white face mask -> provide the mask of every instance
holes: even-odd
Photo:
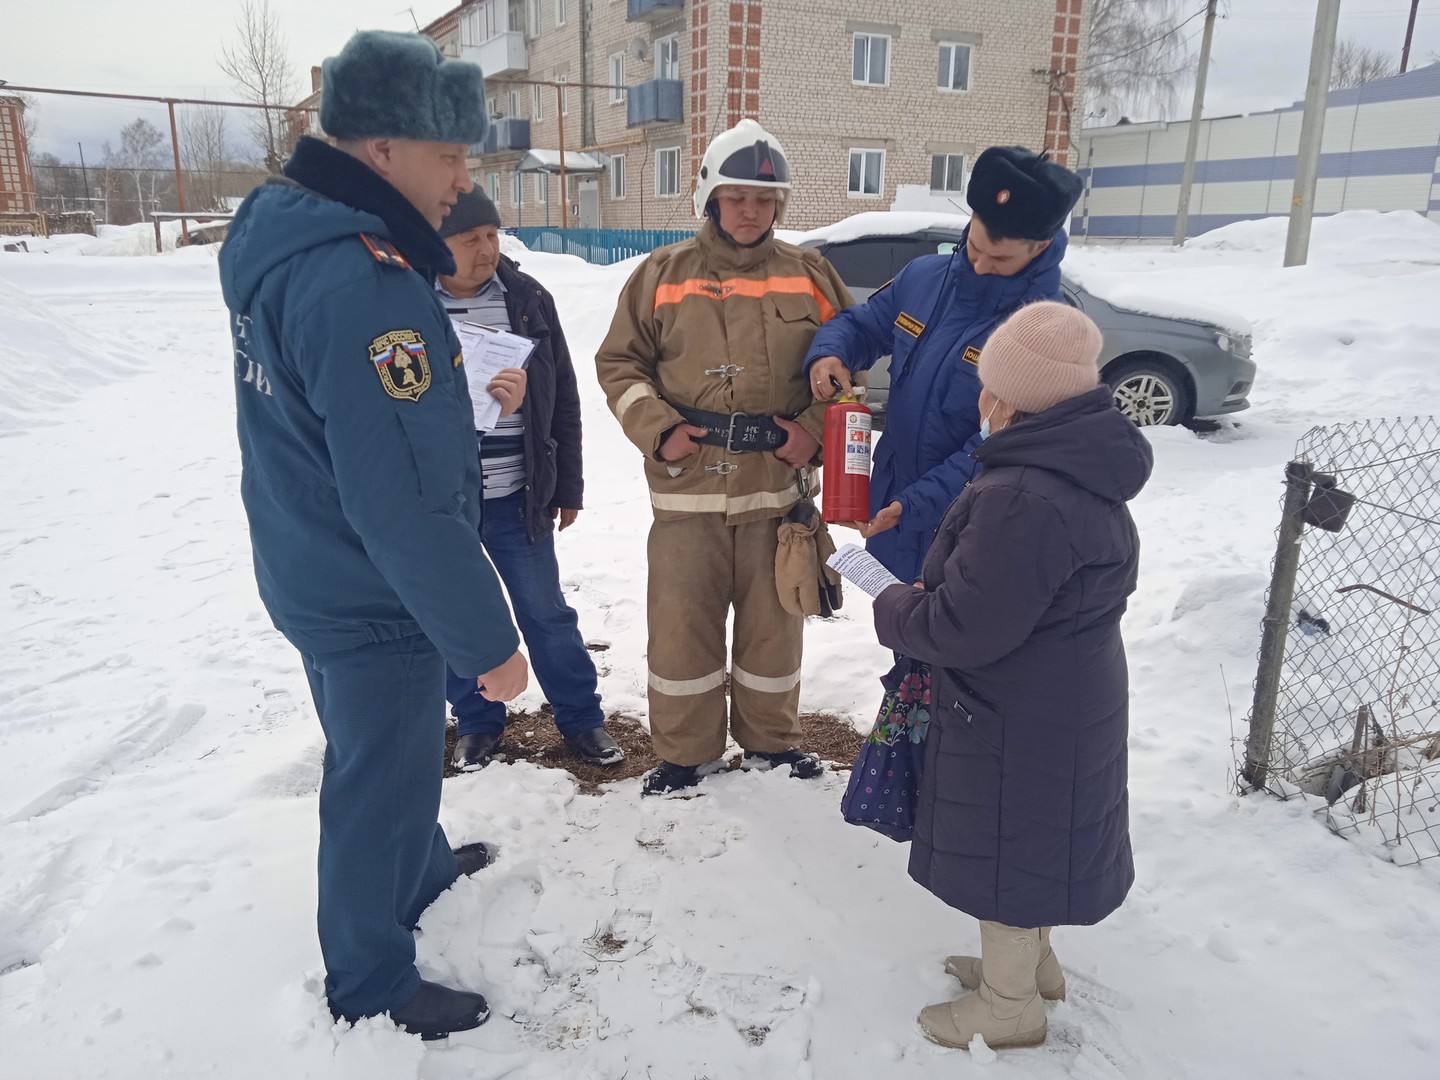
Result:
[[[996,405],[992,405],[991,410],[990,409],[982,420],[979,430],[980,437],[982,441],[988,439],[992,433],[991,428],[991,415],[996,407]]]

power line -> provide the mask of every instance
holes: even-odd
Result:
[[[1097,67],[1112,63],[1143,51],[1173,35],[1189,23],[1206,13],[1207,7],[1202,7],[1187,18],[1163,34],[1124,53],[1088,64],[1088,68],[1092,70]]]
[[[1230,18],[1253,20],[1274,20],[1297,19],[1314,20],[1314,10],[1286,12],[1253,12],[1243,11],[1231,12]],[[1407,19],[1409,14],[1408,8],[1392,12],[1346,12],[1342,14],[1342,20],[1349,21],[1360,19]],[[1433,15],[1440,14],[1440,8],[1420,9],[1418,15]]]

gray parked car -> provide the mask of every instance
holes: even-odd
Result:
[[[1115,306],[1092,294],[1068,277],[1062,277],[1063,298],[1089,315],[1103,332],[1104,344],[1100,360],[1102,377],[1113,389],[1117,406],[1140,426],[1178,424],[1246,409],[1257,367],[1250,358],[1251,340],[1247,333],[1201,321],[1146,314]],[[817,247],[831,262],[859,302],[893,278],[907,262],[922,255],[952,253],[961,242],[961,228],[945,226],[893,233],[883,231],[885,214],[876,214],[878,229],[869,235],[855,236],[853,229],[840,232],[844,239],[827,238],[828,228],[797,239],[802,246]],[[888,357],[882,358],[868,374],[866,402],[881,419],[889,389]]]

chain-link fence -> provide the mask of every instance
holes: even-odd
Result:
[[[1384,846],[1395,863],[1410,863],[1440,855],[1440,421],[1425,417],[1369,421],[1311,429],[1300,441],[1286,472],[1286,490],[1274,572],[1269,590],[1254,704],[1241,772],[1247,786],[1287,796],[1300,792],[1325,799],[1327,821],[1339,833],[1364,835]]]

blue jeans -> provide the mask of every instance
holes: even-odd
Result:
[[[427,638],[418,634],[334,653],[301,656],[327,743],[319,799],[318,934],[326,969],[325,987],[331,1008],[351,1019],[381,1013],[406,1004],[419,988],[412,931],[422,912],[458,875],[457,863],[438,820],[444,749],[444,705],[440,693],[441,657]]]
[[[560,585],[553,531],[531,544],[524,521],[524,491],[485,502],[480,534],[482,542],[509,596],[515,620],[525,642],[533,672],[554,712],[555,722],[561,734],[568,737],[603,725],[596,668],[578,629],[578,615],[565,601]],[[456,718],[458,735],[502,732],[506,723],[506,705],[482,698],[474,681],[459,676],[446,667],[446,694]]]

